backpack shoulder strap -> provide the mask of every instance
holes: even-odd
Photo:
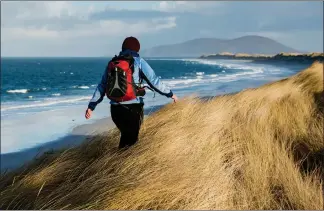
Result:
[[[133,56],[132,56],[129,54],[125,55],[121,55],[116,58],[119,60],[123,60],[128,62],[129,63],[129,67],[131,68],[133,74],[134,72],[134,60]]]
[[[121,58],[119,56],[115,55],[110,61],[110,62],[119,60]]]
[[[143,84],[144,77],[144,73],[143,73],[141,68],[139,68],[139,83],[142,84]]]
[[[116,55],[110,60],[107,66],[108,66],[110,62],[118,61],[119,60],[123,60],[129,63],[129,67],[131,68],[133,74],[134,72],[134,60],[133,56],[132,56],[129,54],[125,55],[118,55],[118,56]]]

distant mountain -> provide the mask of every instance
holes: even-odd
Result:
[[[178,57],[191,56],[195,57],[200,56],[204,54],[209,54],[226,52],[235,53],[262,54],[276,54],[282,52],[294,52],[299,53],[300,51],[294,49],[284,45],[274,40],[265,37],[259,36],[245,36],[234,39],[228,39],[204,38],[196,39],[177,44],[157,46],[150,49],[143,50],[141,53],[142,56],[149,57]]]

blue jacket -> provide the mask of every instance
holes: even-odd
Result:
[[[162,83],[148,63],[144,59],[140,57],[138,53],[130,50],[124,50],[118,55],[122,55],[131,54],[134,58],[134,71],[133,75],[134,83],[140,83],[141,79],[145,80],[148,85],[153,89],[160,94],[165,96],[171,98],[173,95],[172,91],[166,86]],[[94,110],[98,104],[102,101],[105,96],[106,87],[107,81],[106,69],[102,77],[101,81],[98,85],[88,106],[92,110]],[[122,102],[120,104],[127,104],[140,103],[144,103],[143,97],[137,97],[136,99],[128,101]],[[110,104],[119,104],[113,101],[110,101]]]

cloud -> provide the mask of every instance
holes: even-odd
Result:
[[[117,20],[102,20],[95,22],[87,22],[80,24],[75,24],[73,28],[69,30],[51,29],[47,27],[35,28],[13,27],[5,28],[2,29],[2,41],[14,40],[23,38],[24,39],[34,39],[32,38],[40,39],[61,38],[59,39],[70,38],[75,38],[86,37],[90,38],[96,36],[126,36],[130,34],[139,35],[145,33],[155,33],[161,30],[168,29],[176,27],[176,17],[169,17],[167,18],[163,18],[144,21],[138,21],[134,23],[129,24],[129,23]]]
[[[103,16],[104,12],[108,13],[108,10],[100,11],[96,11],[93,7],[89,6],[87,10],[76,10],[76,8],[72,6],[70,2],[6,2],[1,6],[2,30],[2,35],[1,40],[3,41],[32,38],[41,39],[61,38],[60,39],[81,37],[84,36],[125,36],[129,34],[139,35],[145,33],[154,33],[159,31],[176,27],[176,17],[171,16],[159,17],[148,19],[135,19],[131,22],[122,20],[108,16]],[[101,15],[101,18],[97,18]]]
[[[152,9],[154,10],[171,13],[182,13],[186,12],[195,13],[210,14],[212,11],[214,15],[215,14],[216,14],[220,11],[215,9],[218,8],[222,6],[224,2],[206,1],[162,1],[155,5]]]
[[[174,43],[202,37],[212,37],[228,39],[235,38],[248,34],[266,36],[297,49],[318,49],[322,46],[323,22],[323,2],[249,2],[231,1],[227,2],[213,1],[183,1],[129,2],[87,2],[61,1],[57,2],[51,1],[34,2],[24,1],[18,2],[3,1],[1,5],[1,49],[2,55],[17,55],[21,56],[28,55],[95,55],[110,54],[120,49],[120,44],[125,37],[130,35],[137,36],[141,41],[143,49],[157,45]]]
[[[287,2],[269,2],[229,2],[222,8],[226,14],[226,18],[221,20],[224,24],[228,23],[236,25],[236,29],[243,32],[246,31],[279,31],[283,32],[299,30],[314,30],[322,28],[323,24],[323,2],[293,2],[295,3]],[[239,23],[241,24],[234,24]]]
[[[160,18],[169,16],[170,14],[162,11],[148,10],[140,10],[130,9],[132,10],[126,9],[121,9],[105,8],[101,10],[93,11],[89,16],[89,18],[93,20],[113,19],[124,20],[130,22],[132,22],[132,20],[147,19]],[[175,15],[176,14],[171,14],[173,15]]]
[[[156,12],[149,18],[136,18],[137,11],[130,11],[122,9],[117,9],[92,3],[83,4],[81,5],[77,2],[1,2],[1,52],[2,56],[61,56],[114,55],[120,48],[120,44],[125,37],[131,35],[141,37],[145,35],[151,35],[175,28],[177,27],[177,18],[170,13]],[[128,12],[134,12],[134,16],[129,19],[119,18],[123,16],[126,17]],[[121,15],[121,10],[125,13]]]
[[[44,18],[47,19],[58,18],[63,19],[74,16],[81,16],[83,11],[79,11],[80,14],[78,14],[76,9],[72,6],[70,2],[66,2],[62,1],[54,2],[49,1],[45,2],[33,2],[26,1],[22,2],[2,2],[1,12],[1,16],[2,20],[6,25],[24,22],[25,21],[36,20]]]

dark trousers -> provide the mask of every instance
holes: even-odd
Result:
[[[127,146],[130,146],[134,144],[138,141],[138,137],[140,128],[143,121],[143,104],[130,104],[126,105],[111,105],[111,115],[113,122],[114,122],[121,133],[120,143],[119,144],[119,148],[123,148]]]

